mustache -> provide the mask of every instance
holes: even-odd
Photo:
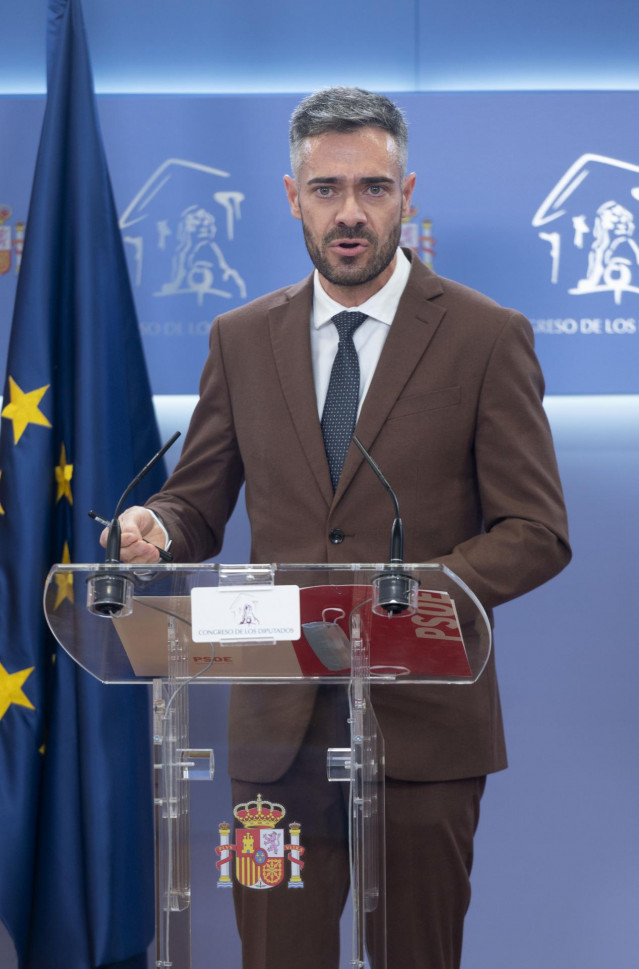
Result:
[[[328,232],[324,237],[324,244],[329,244],[334,241],[340,239],[363,239],[373,244],[378,240],[373,232],[364,227],[353,226],[355,227],[336,227]]]

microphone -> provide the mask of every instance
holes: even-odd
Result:
[[[390,569],[373,578],[373,585],[376,595],[376,602],[372,610],[379,613],[380,608],[390,615],[396,615],[410,609],[412,613],[416,611],[417,582],[414,578],[396,569]],[[398,499],[390,484],[377,464],[357,437],[353,435],[352,439],[375,474],[378,479],[388,492],[393,503],[395,515],[391,530],[389,564],[400,565],[404,563],[404,528],[400,513]]]
[[[111,573],[93,575],[87,580],[88,590],[88,607],[90,612],[107,617],[128,615],[132,610],[131,606],[133,582],[127,575]],[[110,521],[106,547],[106,564],[116,564],[120,562],[121,540],[121,532],[119,517],[123,504],[130,493],[158,462],[181,435],[181,431],[176,431],[172,436],[132,480],[123,493],[118,502],[113,517]],[[96,514],[90,512],[90,517],[97,518]]]
[[[161,560],[168,563],[173,561],[173,557],[170,552],[143,539],[148,544],[149,544],[158,551]],[[109,528],[111,524],[111,522],[101,517],[95,511],[91,510],[88,512],[88,516],[104,527]]]

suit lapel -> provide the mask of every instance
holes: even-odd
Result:
[[[301,447],[315,477],[320,491],[328,507],[332,502],[334,497],[318,414],[310,347],[310,323],[313,286],[311,277],[289,290],[289,301],[269,311],[269,325],[274,357],[281,385]]]
[[[310,347],[310,321],[313,287],[312,276],[288,290],[288,300],[269,312],[269,325],[275,362],[281,385],[301,447],[311,468],[327,507],[338,501],[351,482],[364,458],[354,445],[349,449],[337,490],[333,492],[318,414]],[[443,292],[437,277],[414,258],[411,273],[358,419],[356,433],[366,449],[370,449],[407,382],[423,356],[445,313],[445,308],[432,300]]]
[[[431,340],[445,314],[445,308],[432,300],[442,292],[438,277],[428,270],[413,257],[413,265],[407,285],[400,302],[367,394],[361,409],[355,433],[366,449],[370,450],[400,394],[426,351]],[[346,458],[334,500],[339,499],[351,482],[363,460],[362,454],[352,445]]]

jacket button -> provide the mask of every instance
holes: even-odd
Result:
[[[329,534],[329,538],[332,543],[336,545],[342,543],[345,536],[343,530],[339,528],[336,528],[331,530]]]

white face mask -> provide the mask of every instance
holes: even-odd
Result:
[[[302,624],[304,635],[308,643],[318,659],[327,669],[333,671],[349,669],[351,656],[349,639],[344,631],[338,624],[338,620],[345,618],[344,610],[329,607],[322,612],[322,620]],[[336,613],[334,620],[328,622],[328,613]]]

